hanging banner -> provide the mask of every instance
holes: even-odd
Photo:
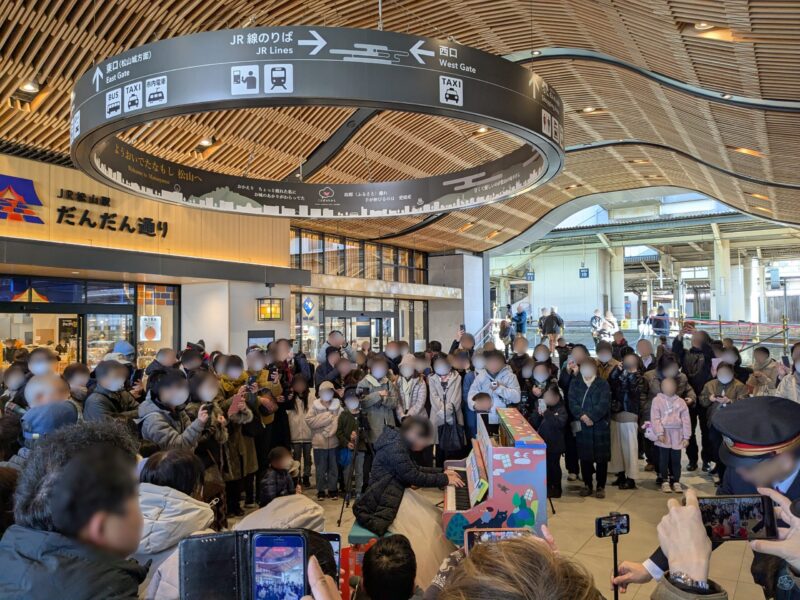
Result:
[[[524,193],[557,175],[563,164],[563,106],[557,92],[531,71],[495,55],[445,40],[374,30],[298,26],[215,31],[163,40],[127,51],[103,61],[82,76],[75,86],[72,108],[71,153],[73,160],[85,173],[113,187],[158,200],[229,212],[297,217],[380,217],[441,212],[496,202]],[[505,132],[519,139],[522,145],[508,154],[472,168],[420,179],[352,184],[334,184],[263,180],[205,170],[160,158],[116,138],[117,133],[153,120],[208,111],[300,105],[343,106],[415,112],[472,122],[481,127]],[[461,133],[453,132],[453,144],[464,142]]]

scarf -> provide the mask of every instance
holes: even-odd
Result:
[[[408,411],[410,407],[412,398],[411,397],[412,389],[416,378],[413,377],[409,379],[401,376],[398,381],[399,383],[400,393],[403,404],[404,411]]]

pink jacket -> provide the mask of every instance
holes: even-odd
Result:
[[[678,396],[668,396],[659,392],[652,401],[651,420],[656,437],[666,436],[666,442],[656,441],[655,446],[678,450],[682,449],[682,441],[690,439],[691,435],[691,424],[688,406],[683,399]]]

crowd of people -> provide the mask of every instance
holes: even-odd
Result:
[[[73,363],[58,373],[58,357],[46,348],[14,352],[2,377],[0,436],[0,597],[43,598],[58,594],[71,598],[178,598],[177,544],[193,533],[226,530],[230,518],[250,513],[236,528],[247,522],[319,528],[319,503],[351,495],[358,523],[380,536],[392,525],[407,487],[464,486],[458,474],[445,469],[445,461],[465,456],[481,418],[491,428],[501,407],[517,407],[547,443],[547,496],[561,497],[563,481],[581,481],[580,497],[604,498],[609,472],[622,490],[637,487],[642,469],[658,471],[657,486],[666,493],[681,492],[681,464],[685,453],[689,471],[701,470],[719,477],[722,490],[731,493],[765,487],[779,490],[778,502],[800,498],[800,420],[798,399],[800,343],[791,350],[796,369],[775,362],[765,348],[755,348],[753,368],[743,367],[736,347],[685,325],[669,346],[657,349],[644,337],[631,348],[619,329],[590,350],[559,335],[564,325],[554,307],[545,316],[542,343],[531,346],[523,326],[516,330],[507,355],[491,341],[478,348],[472,335],[460,330],[446,351],[440,342],[430,341],[426,352],[411,352],[407,341],[389,341],[381,352],[350,346],[340,332],[332,331],[312,362],[285,339],[247,348],[243,357],[207,350],[201,341],[179,351],[163,347],[142,373],[134,367],[134,347],[122,341],[93,369]],[[485,545],[467,557],[456,553],[424,594],[426,598],[495,598],[499,590],[513,598],[600,598],[583,567],[553,551],[553,544],[521,539]],[[663,547],[646,564],[622,563],[617,586],[661,578],[661,590],[680,591],[680,581],[662,577],[667,570],[707,577],[709,547],[689,535],[701,516],[691,493],[686,508],[673,501],[658,534]],[[400,535],[381,540],[365,558],[362,598],[409,598],[421,592],[403,584],[416,566]],[[759,541],[758,549],[781,557],[780,567],[795,577],[799,554]],[[309,582],[317,599],[333,592],[314,559],[309,566]],[[753,456],[753,447],[766,449],[755,466],[734,461],[737,441]],[[509,570],[520,564],[540,575],[522,584]],[[737,429],[758,419],[772,424],[749,436]],[[313,478],[317,503],[300,493],[311,487]],[[695,551],[680,552],[680,544],[695,544]],[[375,585],[396,576],[397,586]],[[796,544],[800,526],[792,520]],[[545,584],[552,593],[532,590]],[[758,438],[765,432],[781,440]]]

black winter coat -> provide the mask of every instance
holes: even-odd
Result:
[[[543,415],[539,414],[538,409],[534,410],[529,419],[533,427],[542,438],[547,445],[546,454],[562,454],[565,450],[564,432],[567,424],[568,418],[566,406],[563,400],[558,402],[555,406],[547,407]]]
[[[270,467],[267,470],[261,482],[259,493],[259,506],[263,507],[276,498],[289,495],[294,495],[296,492],[296,486],[288,470],[276,469]]]
[[[0,597],[5,599],[48,600],[59,598],[74,600],[121,600],[138,598],[138,586],[146,577],[147,569],[133,560],[119,558],[81,543],[57,533],[31,529],[14,524],[6,531],[0,544]]]
[[[712,348],[707,344],[703,344],[702,348],[691,347],[688,350],[684,348],[682,337],[675,337],[672,344],[672,351],[678,359],[682,369],[695,393],[699,397],[706,383],[712,379],[711,371],[712,361],[714,354]]]
[[[637,371],[632,373],[625,370],[616,369],[611,375],[609,379],[609,383],[611,387],[612,397],[610,408],[611,415],[622,412],[631,413],[638,416],[640,411],[640,407],[647,398],[646,392],[647,388],[645,384],[643,375]]]
[[[610,430],[609,416],[610,390],[608,383],[597,375],[588,388],[582,377],[577,376],[572,379],[569,387],[568,400],[571,415],[577,420],[584,414],[590,418],[594,425],[590,426],[581,423],[581,430],[575,434],[577,450],[579,460],[585,460],[597,463],[609,462],[611,453]]]
[[[375,453],[373,464],[369,476],[369,486],[359,500],[354,504],[353,511],[357,521],[360,525],[379,536],[383,536],[394,521],[406,488],[411,486],[422,487],[445,487],[448,483],[448,477],[438,469],[420,467],[411,459],[411,452],[398,429],[386,427],[373,446]]]

